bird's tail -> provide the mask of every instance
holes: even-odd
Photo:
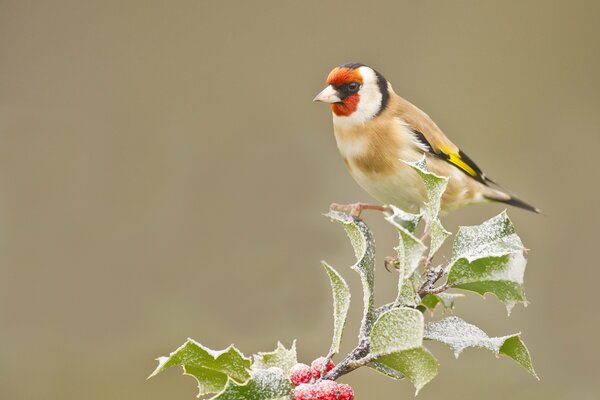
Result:
[[[493,193],[486,194],[485,198],[492,201],[500,202],[506,204],[529,211],[536,213],[541,214],[541,210],[536,207],[529,204],[525,202],[514,196],[508,194],[504,192],[498,190],[494,190]]]

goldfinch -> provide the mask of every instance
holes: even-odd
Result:
[[[348,63],[335,68],[331,71],[326,80],[327,87],[315,97],[314,101],[330,103],[333,117],[334,135],[343,161],[352,176],[363,189],[380,202],[397,206],[407,211],[417,212],[426,200],[425,188],[417,173],[403,161],[414,162],[425,157],[429,171],[441,176],[449,177],[448,185],[441,202],[442,212],[446,213],[466,205],[491,201],[500,202],[535,212],[540,210],[498,188],[466,154],[450,141],[428,115],[411,103],[395,93],[391,85],[380,73],[365,65],[357,63]],[[358,203],[357,215],[363,209],[384,209],[380,206]]]

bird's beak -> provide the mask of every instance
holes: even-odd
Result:
[[[342,101],[336,89],[331,85],[329,85],[322,91],[313,99],[314,102],[337,103]]]

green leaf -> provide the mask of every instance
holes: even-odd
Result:
[[[500,349],[499,353],[509,357],[525,368],[528,372],[539,380],[539,378],[536,373],[533,366],[530,354],[527,348],[519,336],[509,337],[504,343]]]
[[[403,307],[416,307],[420,303],[420,299],[417,292],[421,282],[421,278],[417,272],[415,272],[409,277],[402,279],[399,283],[400,287],[399,294],[396,300],[396,305]]]
[[[478,226],[466,227],[461,227],[458,232],[453,246],[453,259],[448,276],[448,283],[454,287],[476,292],[482,295],[491,293],[504,303],[509,313],[516,303],[525,303],[526,301],[522,285],[526,263],[524,247],[507,216],[504,212]]]
[[[441,209],[441,199],[443,194],[446,189],[449,177],[442,177],[432,173],[427,170],[426,159],[424,156],[422,159],[416,162],[406,162],[406,164],[412,167],[420,176],[424,184],[428,200],[426,204],[424,216],[430,233],[431,241],[429,251],[429,258],[432,258],[450,234],[442,225],[439,216]]]
[[[479,225],[475,226],[460,226],[453,244],[453,260],[464,258],[470,262],[478,259],[523,252],[524,248],[522,241],[516,233],[513,225],[505,211]]]
[[[351,298],[350,289],[341,275],[325,262],[322,263],[329,277],[332,290],[334,307],[334,330],[332,344],[330,350],[331,355],[338,353],[341,342]]]
[[[284,375],[268,370],[256,370],[251,372],[251,379],[244,384],[240,384],[230,379],[224,389],[219,393],[210,399],[212,400],[268,400],[280,398],[289,395],[292,389],[292,385],[289,379]]]
[[[273,367],[281,368],[287,375],[290,369],[297,363],[296,343],[294,340],[289,350],[280,342],[278,342],[277,347],[273,352],[260,352],[253,356],[254,360],[252,367],[253,370],[262,369],[267,369]]]
[[[479,347],[488,349],[494,352],[496,355],[503,354],[511,358],[530,372],[533,376],[537,377],[532,365],[531,359],[528,351],[520,338],[520,333],[499,337],[490,337],[479,328],[457,317],[452,316],[437,322],[426,323],[424,336],[426,339],[435,340],[446,344],[452,348],[454,354],[457,358],[465,348],[472,347]]]
[[[387,221],[396,227],[399,233],[399,245],[396,249],[398,257],[398,263],[399,275],[397,303],[403,305],[415,305],[415,296],[406,292],[412,288],[411,282],[407,282],[414,274],[427,247],[413,234],[422,215],[409,214],[394,206],[389,206],[394,210],[392,214],[385,217]]]
[[[375,323],[371,332],[370,341],[370,352],[376,357],[387,354],[394,353],[413,348],[422,346],[424,323],[424,319],[422,313],[417,310],[410,308],[395,308],[381,314]]]
[[[443,292],[436,294],[428,294],[421,300],[421,304],[428,309],[433,311],[438,304],[442,304],[445,310],[452,309],[454,308],[454,303],[457,298],[464,297],[464,294],[454,293],[449,293]]]
[[[222,351],[215,351],[205,347],[189,338],[183,345],[166,357],[162,357],[158,358],[159,364],[153,373],[148,377],[150,378],[172,366],[179,365],[183,367],[184,374],[194,376],[198,382],[199,392],[199,396],[219,391],[225,386],[229,379],[240,383],[244,382],[250,378],[249,370],[251,363],[250,358],[245,357],[239,350],[232,346]]]
[[[412,382],[416,389],[416,395],[429,382],[437,375],[438,369],[438,363],[434,356],[426,349],[421,347],[411,349],[386,355],[378,358],[376,362],[381,366],[391,371],[395,371],[401,376],[406,376]]]
[[[363,320],[361,325],[364,329],[360,336],[368,336],[373,324],[373,311],[374,293],[373,295],[374,279],[375,245],[371,231],[362,220],[340,212],[330,211],[327,215],[330,219],[339,223],[343,226],[351,241],[357,262],[351,267],[359,273],[363,289],[363,301],[364,305]]]

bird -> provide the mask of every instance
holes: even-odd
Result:
[[[503,189],[487,176],[469,156],[450,140],[427,114],[407,100],[397,94],[382,74],[370,67],[360,63],[347,63],[334,68],[327,77],[325,87],[312,101],[331,104],[335,140],[343,162],[356,182],[374,198],[386,206],[364,203],[345,205],[332,204],[332,208],[339,208],[358,216],[364,208],[385,211],[388,205],[393,205],[409,212],[419,212],[427,200],[425,186],[416,171],[406,163],[419,161],[425,157],[428,170],[436,175],[448,177],[447,187],[441,198],[441,213],[445,214],[467,205],[490,202],[499,202],[537,213],[539,209],[521,200]]]

